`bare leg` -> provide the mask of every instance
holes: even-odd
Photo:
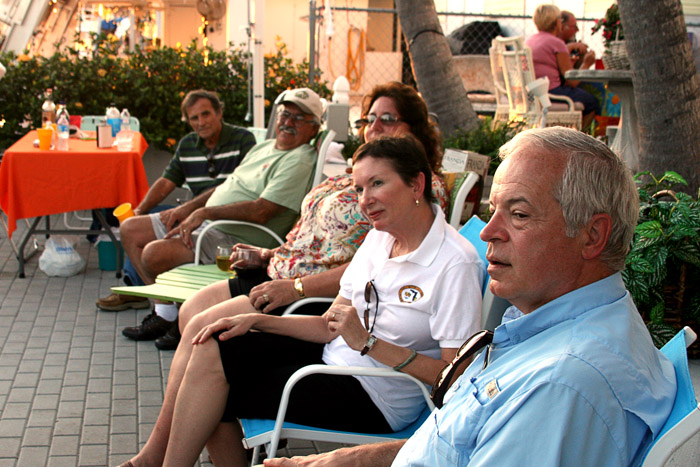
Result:
[[[218,427],[207,443],[207,449],[213,463],[216,467],[227,466],[242,466],[248,464],[247,456],[240,440],[244,437],[239,423],[226,423],[220,423]]]
[[[157,466],[162,464],[170,433],[175,402],[184,375],[194,347],[190,343],[192,339],[202,327],[224,317],[242,313],[257,312],[250,304],[246,296],[230,299],[230,293],[226,281],[220,281],[201,290],[184,303],[182,310],[188,310],[190,325],[185,328],[181,328],[182,336],[181,342],[177,348],[171,364],[163,404],[153,430],[145,446],[132,460],[133,466]],[[214,302],[218,304],[208,308],[198,308],[207,306],[209,302]]]
[[[203,288],[185,301],[182,305],[178,313],[180,332],[183,333],[187,325],[191,320],[195,316],[210,308],[220,304],[231,299],[230,290],[228,284],[228,279],[211,284]]]
[[[142,260],[143,249],[150,242],[156,240],[156,238],[152,223],[149,216],[146,215],[142,216],[136,216],[125,220],[120,227],[120,236],[122,245],[126,253],[140,277],[148,284],[154,283],[151,279],[145,280],[148,278]]]
[[[202,344],[195,346],[176,400],[171,431],[163,465],[168,466],[194,465],[207,441],[214,433],[219,424],[225,408],[229,387],[222,367],[218,344],[215,340],[210,339]],[[238,449],[243,450],[240,441]],[[236,450],[235,442],[231,449]]]
[[[186,263],[191,263],[194,259],[194,252],[182,243],[179,238],[171,238],[169,239],[160,239],[149,242],[143,249],[141,257],[141,263],[145,274],[142,278],[146,284],[150,284],[154,282],[156,276],[173,268]]]

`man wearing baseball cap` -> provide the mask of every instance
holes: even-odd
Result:
[[[135,268],[146,284],[152,284],[158,274],[194,260],[193,249],[198,235],[208,222],[222,219],[246,221],[266,226],[282,237],[289,231],[299,213],[302,199],[311,187],[317,157],[315,149],[309,143],[319,130],[323,109],[319,96],[311,89],[301,88],[285,91],[279,105],[276,124],[276,138],[255,145],[232,174],[220,185],[171,210],[168,216],[160,217],[135,216],[124,222],[120,228],[122,243]],[[161,349],[174,348],[177,344],[176,324],[177,310],[175,304],[157,302],[153,313],[147,316],[139,326],[124,328],[123,335],[135,340],[152,340],[164,336],[158,343]],[[271,239],[256,229],[244,226],[221,226],[209,231],[202,241],[201,257],[205,263],[215,263],[217,246],[242,243],[268,247],[276,246]]]

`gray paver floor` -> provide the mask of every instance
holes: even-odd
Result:
[[[152,342],[135,342],[121,336],[122,327],[138,324],[150,310],[111,312],[96,311],[95,300],[100,296],[108,295],[110,287],[119,284],[114,272],[99,270],[97,250],[81,237],[76,249],[87,262],[85,272],[69,278],[49,277],[38,269],[38,253],[26,265],[26,279],[17,278],[17,262],[5,234],[0,232],[0,467],[19,466],[94,466],[117,465],[131,457],[145,442],[157,417],[173,352],[158,351]],[[284,454],[300,454],[315,452],[324,447],[302,442],[291,442]],[[205,452],[200,465],[210,465]],[[54,225],[63,220],[54,215]]]

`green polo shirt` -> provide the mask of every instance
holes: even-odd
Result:
[[[304,144],[292,150],[281,150],[274,148],[275,140],[269,140],[255,146],[248,154],[236,170],[216,189],[207,202],[206,206],[219,206],[244,201],[252,201],[262,198],[288,209],[274,217],[265,225],[283,238],[291,228],[300,210],[302,200],[310,188],[317,158],[316,150],[308,144]],[[257,230],[242,226],[222,226],[222,231],[237,238],[240,242],[269,247],[277,246],[269,237]]]

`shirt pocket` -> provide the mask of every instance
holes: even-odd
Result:
[[[438,433],[433,438],[433,446],[436,459],[438,465],[451,465],[455,466],[462,465],[466,465],[465,457],[463,453],[456,449],[450,442],[446,440]]]

